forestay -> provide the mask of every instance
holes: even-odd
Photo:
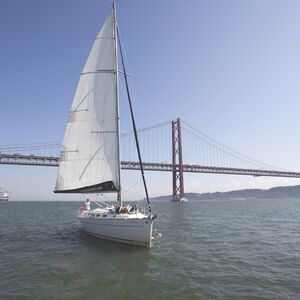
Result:
[[[65,134],[60,156],[59,170],[56,185],[55,192],[83,193],[104,192],[118,192],[120,189],[120,175],[118,105],[117,82],[117,62],[115,34],[115,17],[114,8],[107,18],[102,28],[96,38],[81,75],[77,89],[68,118]]]

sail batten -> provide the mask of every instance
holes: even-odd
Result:
[[[96,70],[98,71],[88,72],[84,72],[80,74],[82,75],[94,74],[101,73],[117,73],[117,71],[115,70]]]
[[[82,72],[68,117],[60,158],[60,162],[55,191],[57,193],[92,193],[119,192],[120,188],[119,134],[118,113],[117,74],[117,59],[115,49],[115,21],[114,10],[112,10],[101,29],[95,40]]]

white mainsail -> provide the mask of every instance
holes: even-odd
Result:
[[[119,135],[118,97],[117,86],[118,82],[117,69],[116,39],[115,12],[113,8],[96,38],[81,75],[77,89],[68,118],[65,134],[60,156],[59,170],[56,183],[55,192],[64,192],[68,193],[119,192],[120,190],[120,168]]]

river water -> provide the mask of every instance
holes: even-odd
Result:
[[[147,249],[91,238],[81,231],[79,223],[75,215],[79,202],[16,202],[0,203],[0,299],[300,299],[300,199],[264,200],[228,200],[217,201],[190,201],[186,203],[153,202],[153,210],[158,214],[154,229],[154,244],[152,248]]]

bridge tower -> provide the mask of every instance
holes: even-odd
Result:
[[[184,193],[184,188],[183,169],[182,146],[181,122],[180,118],[179,117],[174,121],[172,121],[172,161],[174,168],[172,174],[173,172],[173,199],[170,201],[183,201],[185,200]]]

